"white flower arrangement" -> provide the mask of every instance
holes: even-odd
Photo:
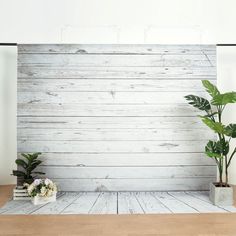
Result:
[[[38,196],[41,197],[50,197],[57,193],[57,188],[56,184],[51,181],[51,180],[47,178],[45,179],[35,179],[33,183],[29,185],[30,184],[25,184],[26,188],[27,186],[27,191],[29,195],[29,196],[34,197]]]

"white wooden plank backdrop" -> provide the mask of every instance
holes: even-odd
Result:
[[[201,85],[201,79],[207,79],[216,84],[216,49],[214,45],[60,45],[32,45],[18,45],[18,152],[44,152],[41,158],[44,162],[40,169],[46,172],[48,176],[60,184],[60,189],[67,191],[147,191],[170,190],[207,190],[209,182],[215,179],[216,169],[213,161],[205,157],[203,153],[205,143],[214,136],[204,126],[196,116],[200,113],[188,105],[182,96],[192,93],[207,96]],[[111,207],[112,211],[116,211],[111,202],[111,206],[105,206],[92,211],[106,211],[106,207]],[[123,204],[129,205],[125,195],[120,195]],[[113,200],[114,196],[105,194],[99,197]],[[162,204],[160,196],[154,196],[153,201]],[[152,211],[152,202],[148,205],[142,205]],[[99,195],[91,195],[93,201]],[[171,196],[162,199],[171,201]]]

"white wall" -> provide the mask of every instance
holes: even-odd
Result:
[[[217,52],[217,72],[218,80],[217,82],[219,87],[222,92],[232,91],[236,91],[236,47],[218,47]],[[234,123],[236,123],[236,106],[235,104],[231,104],[226,106],[226,108],[224,112],[224,117],[223,117],[225,124]],[[236,155],[232,162],[229,174],[229,178],[230,178],[232,184],[236,184]],[[236,145],[236,140],[232,140],[234,141],[231,141],[233,149]]]
[[[133,0],[59,0],[43,0],[39,1],[25,0],[0,0],[0,42],[35,43],[141,43],[181,43],[185,44],[190,43],[236,43],[236,32],[235,28],[236,16],[235,12],[236,4],[236,0],[227,0],[223,1],[217,0]],[[11,150],[16,150],[15,142],[11,141],[8,148],[1,155],[5,156]],[[218,69],[219,76],[222,86],[227,83],[231,89],[231,82],[224,82],[225,77],[221,77],[221,74]],[[16,102],[16,94],[12,93],[11,99]],[[8,126],[14,129],[15,125],[13,123]],[[1,139],[1,146],[6,141]],[[8,131],[2,136],[9,135]],[[15,114],[14,108],[10,111]],[[11,140],[15,140],[14,134]],[[236,176],[232,181],[236,182]]]
[[[14,183],[15,179],[13,176],[10,176],[12,170],[15,166],[14,161],[16,157],[16,90],[16,81],[17,83],[16,77],[17,65],[16,61],[17,49],[16,47],[0,47],[0,184],[9,184]]]
[[[22,43],[67,43],[71,42],[82,43],[146,43],[178,43],[203,43],[236,42],[236,35],[233,29],[236,18],[235,9],[236,4],[234,0],[227,0],[223,1],[217,0],[129,0],[59,0],[43,0],[39,1],[25,0],[0,0],[0,30],[1,28],[0,40]]]

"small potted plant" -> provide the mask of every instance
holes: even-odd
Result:
[[[55,202],[56,200],[57,188],[56,184],[51,181],[51,180],[47,178],[45,179],[35,179],[33,183],[29,184],[26,183],[25,186],[27,187],[27,191],[29,195],[32,199],[32,203],[35,205],[45,204],[51,202]]]
[[[234,156],[236,152],[236,147],[230,149],[230,141],[234,138],[236,138],[236,124],[232,124],[224,125],[222,122],[222,115],[226,105],[232,103],[236,103],[236,92],[221,93],[216,86],[211,83],[207,80],[203,80],[202,83],[208,93],[211,97],[211,101],[208,101],[207,99],[193,95],[188,95],[184,97],[189,101],[189,104],[198,109],[205,112],[205,115],[201,116],[200,117],[205,125],[206,125],[217,134],[217,140],[209,140],[205,148],[205,154],[209,157],[215,160],[218,169],[219,175],[219,181],[214,183],[210,183],[210,200],[216,205],[233,205],[233,188],[229,185],[228,180],[228,173],[229,167]]]
[[[21,158],[16,159],[15,163],[17,164],[18,168],[18,170],[14,170],[12,171],[12,175],[17,176],[17,186],[13,191],[13,199],[16,200],[25,200],[30,199],[27,192],[25,186],[24,188],[24,183],[31,184],[37,176],[38,175],[43,175],[46,173],[35,171],[35,169],[43,162],[40,160],[38,160],[38,158],[41,153],[37,153],[27,154],[23,153],[20,155],[24,158],[20,159]]]

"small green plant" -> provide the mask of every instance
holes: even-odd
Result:
[[[211,101],[201,97],[193,95],[189,95],[185,96],[186,100],[189,101],[189,104],[198,109],[205,112],[207,114],[200,117],[205,124],[212,130],[217,134],[217,140],[209,140],[205,148],[205,152],[207,156],[214,159],[217,165],[219,173],[219,183],[217,183],[217,186],[224,187],[228,187],[228,170],[235,153],[236,153],[236,147],[230,152],[230,142],[232,138],[236,138],[236,124],[230,124],[226,126],[222,122],[222,114],[227,104],[236,103],[236,92],[229,92],[221,94],[217,87],[211,83],[207,80],[203,80],[202,83],[208,93],[211,97]],[[223,180],[223,173],[225,178],[225,183]]]
[[[34,171],[38,165],[39,165],[43,162],[40,160],[38,160],[39,155],[41,155],[42,154],[38,152],[38,153],[27,154],[23,153],[20,155],[25,158],[23,159],[19,159],[21,158],[16,159],[15,162],[17,164],[18,168],[18,170],[14,170],[12,171],[12,175],[17,176],[18,178],[19,183],[22,184],[26,183],[31,184],[37,176],[38,175],[43,175],[46,173],[35,171]]]

